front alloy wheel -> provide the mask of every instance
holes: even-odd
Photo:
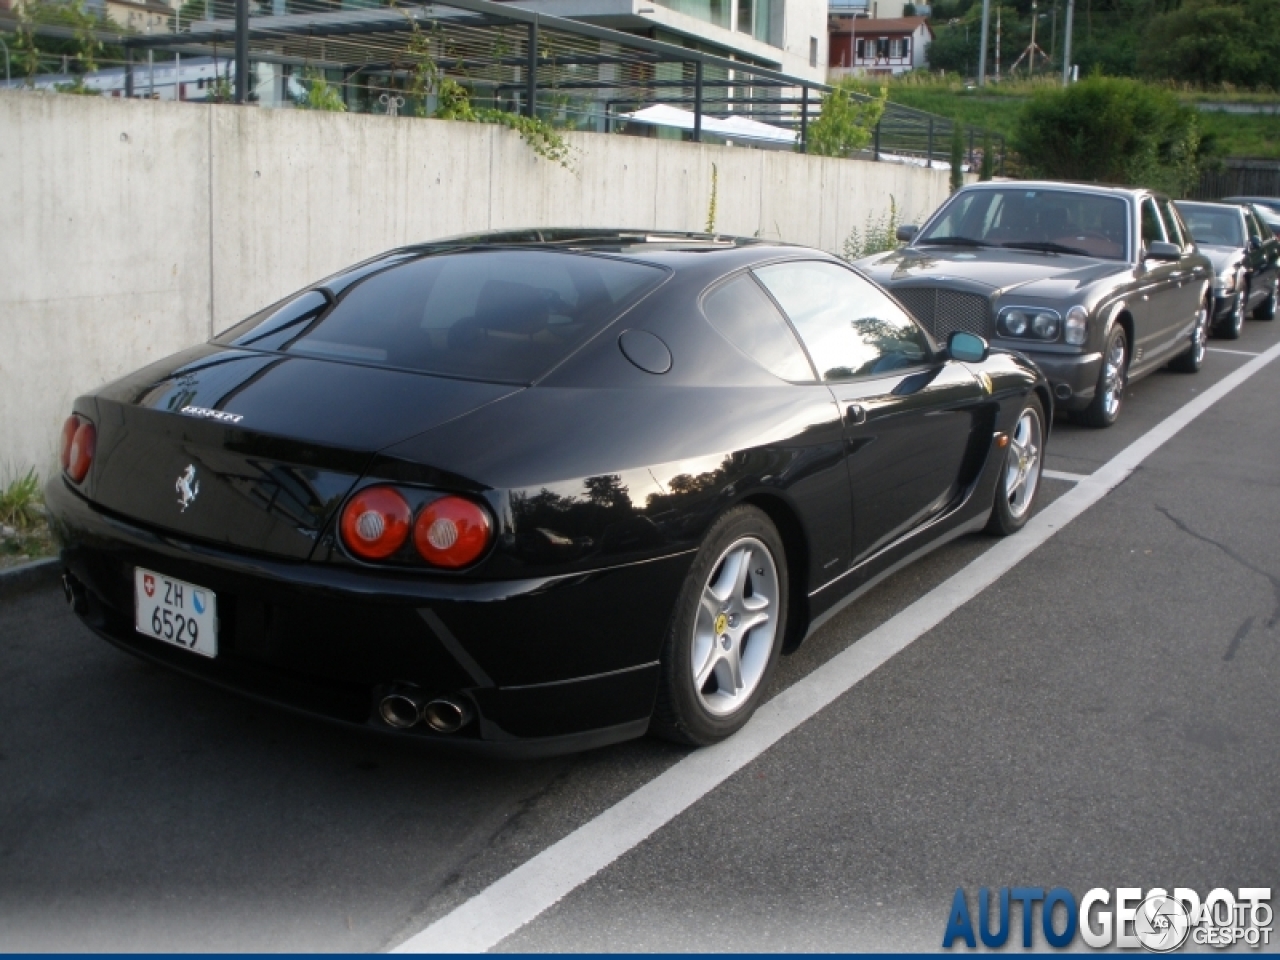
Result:
[[[1268,298],[1254,310],[1253,317],[1258,320],[1269,321],[1275,318],[1280,297],[1280,280],[1272,285],[1271,293]]]
[[[1088,407],[1075,416],[1079,421],[1096,428],[1110,427],[1117,419],[1121,408],[1127,379],[1128,351],[1127,335],[1123,327],[1116,323],[1108,333],[1103,353],[1103,361],[1093,399]]]
[[[1169,363],[1170,369],[1186,373],[1194,373],[1200,370],[1206,355],[1212,306],[1210,301],[1207,300],[1201,304],[1191,335],[1191,342],[1185,351]]]
[[[778,532],[765,513],[748,505],[730,510],[714,523],[701,547],[682,588],[663,653],[660,686],[651,728],[659,736],[686,744],[707,745],[726,738],[746,724],[758,704],[781,649],[786,624],[787,574],[784,549]]]
[[[1004,467],[999,482],[987,531],[1002,536],[1014,533],[1026,523],[1037,492],[1043,465],[1043,430],[1044,414],[1039,400],[1032,395],[1027,401],[1009,437]]]

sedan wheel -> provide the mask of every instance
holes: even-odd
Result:
[[[1170,369],[1180,372],[1191,373],[1199,372],[1206,354],[1210,320],[1212,310],[1211,301],[1202,302],[1191,336],[1191,342],[1185,351],[1169,363]]]
[[[1005,462],[987,528],[988,532],[1002,536],[1014,533],[1026,523],[1037,492],[1043,465],[1043,410],[1038,400],[1033,395],[1027,401],[1009,437]]]
[[[784,550],[777,530],[762,511],[746,505],[729,511],[714,524],[697,556],[683,586],[662,659],[662,677],[652,725],[653,732],[679,742],[702,746],[724,739],[744,726],[757,706],[780,651],[786,623],[787,576]]]
[[[1232,340],[1240,338],[1246,314],[1245,303],[1247,296],[1244,292],[1238,296],[1236,304],[1229,317],[1225,320],[1213,331],[1214,335],[1223,339]]]
[[[1276,315],[1278,303],[1277,302],[1280,297],[1280,283],[1273,284],[1271,292],[1268,298],[1254,310],[1253,317],[1258,320],[1269,321],[1274,319]]]
[[[1108,334],[1103,354],[1103,361],[1093,399],[1088,407],[1074,418],[1097,429],[1111,426],[1117,419],[1121,408],[1127,378],[1128,356],[1127,336],[1123,327],[1116,323]]]

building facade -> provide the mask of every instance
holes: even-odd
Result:
[[[829,77],[834,80],[846,75],[881,75],[898,74],[927,67],[927,49],[934,35],[926,17],[918,16],[876,19],[834,14],[830,17],[829,50],[830,64]]]

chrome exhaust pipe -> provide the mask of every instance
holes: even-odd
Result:
[[[469,723],[472,718],[472,711],[466,701],[443,698],[437,698],[427,703],[422,711],[422,718],[431,729],[440,733],[450,734],[456,732]]]
[[[408,729],[416,725],[422,718],[425,697],[421,692],[408,688],[394,688],[379,701],[379,714],[386,724],[397,729]]]

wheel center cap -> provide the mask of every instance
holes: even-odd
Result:
[[[722,612],[717,617],[714,624],[714,630],[717,635],[722,635],[726,633],[729,625],[729,620],[727,615]]]

